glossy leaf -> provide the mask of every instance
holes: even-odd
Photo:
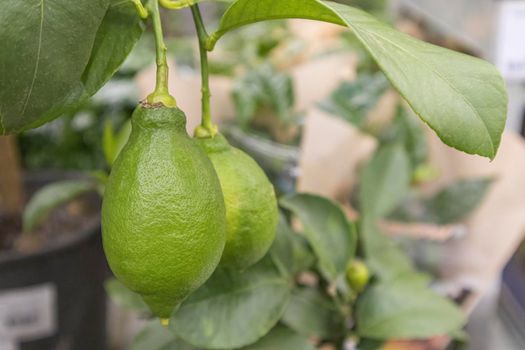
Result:
[[[23,215],[23,228],[24,232],[29,232],[32,230],[45,220],[49,214],[63,204],[72,200],[84,193],[91,191],[96,190],[96,184],[92,181],[88,179],[82,179],[80,180],[69,180],[50,184],[40,189],[30,200],[26,206]]]
[[[278,325],[273,329],[264,337],[256,343],[241,349],[244,350],[274,350],[278,349],[301,350],[315,350],[315,348],[306,338],[284,326]]]
[[[288,303],[290,295],[290,288],[289,281],[280,274],[271,260],[267,257],[262,261],[245,271],[218,269],[206,283],[194,293],[188,299],[172,317],[170,325],[179,337],[194,346],[209,349],[231,349],[249,345],[254,343],[269,332],[280,319]]]
[[[304,229],[304,234],[311,246],[317,257],[319,268],[325,278],[331,281],[335,281],[337,277],[345,273],[347,264],[354,256],[356,248],[356,235],[354,227],[348,220],[345,214],[338,205],[327,199],[318,196],[307,194],[298,194],[283,198],[280,202],[282,207],[291,211],[299,218],[303,225]]]
[[[57,117],[90,97],[111,77],[122,63],[142,33],[142,24],[131,1],[111,0],[81,0],[72,2],[68,0],[28,0],[5,2],[0,13],[0,40],[5,48],[0,53],[0,134],[15,133],[38,126]]]
[[[82,76],[82,81],[88,94],[93,95],[113,76],[128,56],[141,36],[144,30],[144,26],[137,14],[136,8],[131,1],[115,0],[111,0],[110,5],[103,20],[101,25],[98,30],[94,45],[91,52],[90,60]],[[149,0],[141,0],[145,3]]]
[[[319,339],[332,339],[343,334],[344,325],[344,320],[331,299],[327,296],[322,294],[318,289],[308,288],[301,288],[293,291],[291,299],[283,318],[282,322],[292,329],[308,337],[315,337]]]
[[[211,50],[219,38],[229,31],[248,24],[270,19],[297,18],[313,19],[338,24],[350,28],[376,61],[394,86],[407,101],[414,110],[438,135],[446,144],[468,153],[494,158],[499,145],[505,124],[507,109],[507,95],[502,78],[494,66],[482,60],[425,43],[397,31],[361,10],[334,2],[317,0],[236,0],[229,8],[224,15],[216,32],[210,38],[208,46]]]
[[[401,146],[395,145],[382,148],[376,153],[365,169],[361,177],[360,198],[360,205],[362,214],[372,218],[379,218],[388,214],[397,207],[408,191],[411,177],[410,161],[406,152]]]
[[[143,313],[149,313],[149,307],[145,303],[140,295],[134,292],[129,289],[116,279],[113,278],[106,281],[104,285],[106,292],[113,302],[122,307],[126,309],[137,311]]]
[[[428,289],[412,284],[408,284],[403,280],[386,283],[380,283],[368,289],[358,300],[356,311],[356,316],[358,327],[357,331],[360,336],[376,339],[417,339],[448,334],[462,328],[465,323],[465,318],[460,309],[447,299],[442,297]]]

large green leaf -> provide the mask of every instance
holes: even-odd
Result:
[[[334,283],[338,277],[345,273],[348,262],[354,257],[356,246],[356,235],[354,227],[348,220],[345,214],[338,205],[327,199],[318,196],[307,194],[297,194],[280,199],[281,206],[293,212],[301,221],[304,227],[304,234],[318,258],[319,268],[325,278]]]
[[[507,96],[502,78],[494,66],[479,59],[425,43],[397,31],[361,10],[333,2],[317,0],[237,0],[228,8],[221,21],[218,29],[210,38],[207,48],[212,49],[219,38],[227,32],[247,24],[270,19],[299,18],[318,20],[346,26],[351,29],[356,36],[370,53],[395,87],[403,96],[419,116],[433,129],[446,144],[468,153],[494,158],[500,143],[505,124],[507,108]]]
[[[278,349],[301,350],[315,350],[315,347],[305,337],[298,334],[284,326],[278,325],[268,334],[256,343],[241,349],[244,350],[274,350]]]
[[[428,289],[402,279],[386,283],[380,283],[366,290],[364,294],[358,299],[356,314],[359,336],[376,339],[407,339],[428,338],[434,336],[449,334],[462,328],[465,323],[465,318],[461,311],[452,302]]]
[[[372,218],[378,218],[386,215],[396,208],[408,192],[411,175],[410,162],[407,154],[403,147],[396,145],[384,147],[377,152],[366,167],[361,177],[360,198],[360,206],[362,214]]]
[[[135,7],[131,0],[110,0],[110,5],[102,22],[98,29],[94,44],[91,53],[90,59],[82,75],[82,82],[88,94],[92,95],[98,91],[116,72],[128,56],[141,36],[144,30],[144,25],[138,15]],[[149,0],[143,1],[145,3]]]
[[[67,180],[60,182],[52,183],[40,189],[30,200],[26,206],[23,215],[23,228],[24,232],[29,232],[39,225],[50,213],[61,205],[70,201],[82,194],[87,192],[96,190],[96,183],[89,179],[82,179],[78,180]]]
[[[207,349],[232,349],[252,344],[269,332],[280,319],[288,303],[290,295],[290,285],[288,280],[282,276],[276,268],[271,259],[267,257],[259,263],[244,272],[226,269],[218,269],[205,285],[192,294],[189,298],[172,317],[171,325],[178,336],[190,344]]]
[[[59,116],[69,109],[85,100],[94,93],[113,75],[130,51],[142,32],[142,24],[131,1],[113,0],[43,0],[9,1],[4,0],[1,5],[0,18],[0,41],[4,47],[0,54],[0,134],[13,133],[36,127]]]
[[[302,288],[293,291],[292,297],[284,315],[282,322],[294,330],[309,337],[315,337],[319,339],[330,339],[342,335],[344,328],[344,320],[333,301],[327,296],[321,293],[318,289],[310,288]]]

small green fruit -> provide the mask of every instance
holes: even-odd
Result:
[[[347,270],[347,280],[350,286],[355,292],[360,293],[365,289],[369,282],[370,278],[370,274],[368,269],[366,265],[362,261],[358,260],[354,260],[348,265]]]

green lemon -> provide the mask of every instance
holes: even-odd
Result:
[[[259,261],[268,251],[275,237],[278,218],[278,208],[274,188],[263,171],[253,159],[240,150],[229,145],[226,139],[221,134],[217,134],[213,137],[197,138],[198,142],[208,155],[214,166],[220,181],[226,206],[227,233],[226,244],[220,265],[244,269]]]
[[[352,289],[357,293],[361,293],[365,289],[369,282],[370,278],[370,273],[367,266],[363,262],[359,260],[354,260],[348,265],[347,270],[347,280]]]
[[[217,267],[224,249],[226,230],[225,209],[220,184],[212,164],[206,155],[187,134],[185,128],[186,121],[184,113],[177,108],[155,107],[148,105],[138,107],[133,115],[131,136],[115,163],[106,187],[102,211],[102,228],[104,249],[110,266],[116,277],[130,289],[140,294],[156,316],[166,319],[189,294],[203,284]]]

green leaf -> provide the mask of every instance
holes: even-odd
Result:
[[[395,212],[390,215],[390,219],[406,222],[425,222],[440,225],[445,225],[459,222],[464,219],[476,209],[483,200],[494,181],[494,178],[473,178],[471,179],[462,179],[444,188],[434,195],[428,198],[413,198],[407,201],[397,208]]]
[[[274,350],[278,349],[301,350],[315,350],[315,348],[307,339],[284,326],[278,325],[273,329],[264,337],[256,343],[241,349],[244,350]]]
[[[46,219],[49,214],[60,206],[74,199],[84,193],[91,191],[96,190],[96,185],[91,179],[83,179],[79,180],[69,180],[50,184],[40,189],[30,200],[26,206],[23,215],[23,228],[24,232],[29,232],[35,228]]]
[[[290,298],[290,288],[289,281],[280,274],[271,260],[267,257],[259,263],[243,272],[226,269],[218,269],[206,283],[194,293],[188,299],[172,317],[170,324],[178,336],[194,346],[209,349],[232,349],[252,344],[268,333],[280,319]]]
[[[423,42],[397,31],[361,10],[329,1],[313,0],[237,0],[231,4],[221,20],[218,30],[210,38],[208,46],[211,50],[219,38],[229,31],[248,24],[270,19],[301,18],[318,20],[338,24],[350,28],[376,61],[394,86],[407,101],[414,110],[438,135],[444,143],[465,152],[494,158],[500,143],[502,133],[504,129],[507,111],[507,95],[502,78],[494,66],[482,60]]]
[[[324,277],[330,281],[334,282],[337,278],[345,273],[348,262],[354,257],[356,246],[356,235],[354,227],[348,220],[345,214],[338,205],[327,199],[318,196],[307,194],[297,194],[280,199],[280,203],[282,207],[292,211],[302,222],[304,229],[304,234],[310,244],[318,259],[319,268]]]
[[[293,232],[286,221],[286,219],[281,214],[277,229],[276,237],[270,251],[271,256],[280,270],[285,272],[288,276],[293,277],[307,270],[313,266],[315,262],[315,258],[308,246],[304,238],[300,235]]]
[[[122,0],[110,0],[110,4],[105,16],[97,32],[90,59],[82,75],[82,81],[85,87],[86,91],[90,96],[96,93],[117,71],[124,62],[140,38],[144,30],[144,25],[138,15],[135,7],[131,0],[126,1]],[[143,1],[145,3],[149,0]]]
[[[465,323],[465,317],[459,308],[447,299],[442,297],[430,290],[417,285],[408,283],[404,279],[387,283],[380,283],[366,290],[362,296],[357,301],[356,316],[358,327],[358,335],[374,339],[417,339],[449,334],[462,328]]]
[[[342,334],[344,329],[344,320],[333,301],[327,296],[321,293],[319,290],[311,288],[296,289],[292,293],[292,297],[284,315],[282,322],[292,329],[303,335],[320,339],[332,339]]]
[[[118,305],[126,309],[134,310],[143,313],[149,313],[149,308],[145,303],[140,295],[134,292],[129,289],[116,279],[113,278],[106,281],[104,285],[106,292],[111,299]]]
[[[404,149],[400,145],[385,146],[377,152],[366,167],[361,177],[360,198],[360,205],[362,214],[374,218],[379,218],[388,214],[397,207],[408,191],[411,177],[410,164],[408,157]]]
[[[143,30],[141,21],[136,12],[131,1],[109,0],[79,0],[74,2],[67,0],[28,0],[26,1],[10,1],[3,4],[0,19],[2,26],[0,33],[0,40],[7,49],[0,51],[0,79],[3,83],[0,88],[0,134],[15,133],[42,125],[83,102],[97,91],[115,72],[126,57]]]

